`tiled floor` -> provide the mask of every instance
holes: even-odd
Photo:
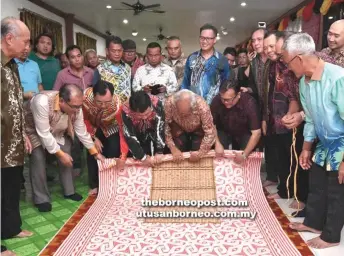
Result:
[[[12,250],[19,256],[36,256],[45,246],[57,232],[71,216],[83,201],[79,202],[64,199],[62,193],[61,188],[58,182],[50,182],[53,205],[52,203],[53,209],[50,213],[40,213],[32,204],[24,201],[24,192],[23,195],[23,199],[20,204],[21,211],[21,215],[23,223],[22,228],[34,232],[33,236],[29,238],[24,238],[20,239],[18,238],[6,240],[1,242],[11,250]],[[77,192],[83,195],[85,200],[88,193],[88,186],[84,176],[77,178],[75,183],[77,188]]]

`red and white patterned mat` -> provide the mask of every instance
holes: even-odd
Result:
[[[153,255],[243,255],[258,256],[262,255],[285,256],[294,256],[301,255],[297,249],[284,232],[265,198],[260,179],[260,170],[262,154],[257,152],[253,153],[243,166],[238,166],[232,161],[233,151],[226,151],[226,158],[214,159],[217,199],[222,201],[239,200],[248,200],[248,207],[243,211],[256,212],[256,219],[240,219],[222,218],[220,224],[174,224],[146,223],[136,217],[137,212],[146,210],[141,206],[143,199],[149,198],[151,180],[151,169],[137,165],[130,165],[122,171],[118,171],[113,167],[113,161],[109,159],[104,164],[100,164],[100,189],[98,197],[87,213],[69,235],[54,255],[61,256],[80,255],[84,256],[131,255],[140,255],[144,256]],[[232,211],[236,209],[222,207],[220,211]],[[214,157],[214,151],[208,154]],[[168,155],[165,160],[171,159]]]

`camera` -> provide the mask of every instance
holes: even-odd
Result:
[[[258,28],[266,28],[266,22],[258,22]]]

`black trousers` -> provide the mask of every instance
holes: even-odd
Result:
[[[309,171],[309,193],[306,208],[306,216],[303,224],[309,227],[322,231],[320,238],[326,242],[331,243],[340,243],[341,232],[344,224],[344,184],[339,184],[338,179],[338,171],[334,171],[328,172],[322,167],[314,163]]]
[[[290,148],[292,144],[292,133],[288,133],[286,134],[275,134],[267,136],[268,142],[268,151],[267,149],[268,164],[267,168],[272,168],[271,172],[274,171],[277,173],[279,180],[278,191],[278,195],[282,198],[287,198],[288,194],[287,185],[289,186],[290,197],[294,197],[294,173],[296,161],[295,157],[293,156],[292,174],[289,180],[289,183],[287,184],[287,179],[290,173],[290,161],[291,155]],[[297,196],[300,201],[304,202],[307,200],[308,190],[308,171],[303,170],[299,165],[298,169],[297,182]],[[301,129],[297,134],[296,144],[296,148],[297,156],[301,153],[303,141],[302,133]]]
[[[268,135],[264,137],[265,151],[265,159],[266,169],[267,175],[266,180],[274,182],[278,182],[278,180],[277,167],[273,165],[276,161],[275,162],[273,158],[276,157],[273,151],[275,146],[274,143],[273,139],[274,139],[272,135]]]
[[[101,130],[102,129],[97,129],[96,133],[96,137],[100,140],[103,145],[103,150],[102,154],[107,158],[117,158],[119,157],[121,153],[120,148],[120,140],[119,133],[116,133],[106,138]],[[87,153],[88,178],[89,182],[89,186],[91,189],[98,188],[99,184],[99,173],[97,161],[94,157]]]
[[[228,134],[223,131],[219,131],[218,129],[217,134],[218,132],[218,137],[220,142],[224,148],[224,149],[228,149],[230,144],[232,144],[232,149],[235,150],[244,150],[246,147],[250,138],[250,135],[245,135],[239,138],[233,138]]]
[[[22,177],[23,170],[23,166],[15,166],[17,167],[1,168],[1,239],[8,239],[13,237],[17,235],[22,231],[21,228],[22,223],[20,214],[20,210],[19,206]]]

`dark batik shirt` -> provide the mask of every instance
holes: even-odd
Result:
[[[222,102],[219,94],[214,99],[211,105],[211,110],[216,127],[218,131],[223,131],[230,136],[240,138],[247,135],[250,135],[252,130],[257,130],[261,128],[261,119],[259,115],[258,107],[255,99],[248,93],[241,93],[238,103],[231,108],[226,108]]]

